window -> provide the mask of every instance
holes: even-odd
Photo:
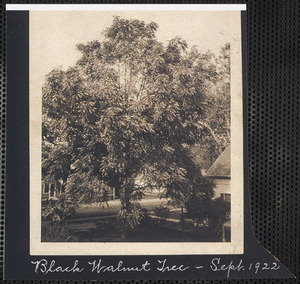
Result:
[[[55,195],[55,191],[54,184],[51,184],[50,189],[50,197],[54,197]]]
[[[45,183],[44,184],[44,193],[47,194],[49,193],[49,184]]]
[[[230,203],[231,199],[231,194],[224,193],[220,193],[222,194],[220,195],[222,199],[223,200]]]

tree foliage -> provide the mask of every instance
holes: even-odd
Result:
[[[205,90],[204,94],[206,104],[205,113],[203,119],[198,122],[198,126],[202,129],[202,135],[196,147],[192,149],[192,155],[199,155],[198,159],[197,159],[204,168],[208,168],[225,149],[231,143],[231,135],[230,130],[231,116],[230,107],[231,103],[230,84],[231,73],[230,66],[230,44],[226,43],[220,50],[220,54],[218,56],[209,51],[203,54],[196,54],[198,69],[207,79],[203,81]]]
[[[209,64],[209,60],[194,49],[189,50],[186,42],[177,36],[165,45],[157,40],[155,34],[158,27],[154,21],[148,24],[139,20],[128,20],[115,17],[111,26],[104,31],[105,40],[101,42],[97,41],[76,45],[82,55],[76,65],[65,71],[54,70],[48,74],[43,90],[43,179],[51,181],[62,181],[66,188],[66,196],[77,203],[105,202],[109,191],[113,188],[120,197],[122,207],[118,215],[125,228],[137,226],[143,214],[142,209],[138,202],[142,197],[144,188],[158,188],[175,203],[186,204],[188,197],[195,193],[202,196],[204,200],[213,198],[213,184],[201,176],[201,170],[189,155],[188,148],[201,140],[205,132],[203,122],[207,123],[212,128],[226,118],[216,115],[226,110],[207,109],[222,97],[215,98],[208,91],[212,84],[216,84],[215,90],[226,97],[228,84],[219,82],[218,76],[224,76],[220,73],[228,71],[222,62],[219,67]],[[136,177],[140,177],[142,186],[137,186]],[[223,134],[217,129],[219,140]]]

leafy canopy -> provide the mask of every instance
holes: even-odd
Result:
[[[196,193],[204,198],[213,198],[213,185],[202,176],[200,170],[188,153],[187,146],[192,145],[199,141],[202,131],[196,123],[204,119],[207,104],[206,95],[206,82],[210,76],[208,70],[201,72],[201,55],[194,50],[188,51],[186,42],[178,37],[171,39],[166,46],[157,40],[155,34],[158,27],[154,21],[148,24],[139,20],[129,20],[115,17],[111,26],[104,31],[105,40],[101,42],[97,41],[76,45],[82,55],[77,64],[66,71],[54,70],[47,76],[43,91],[43,175],[45,179],[62,180],[70,197],[77,202],[103,202],[107,200],[107,194],[113,187],[120,196],[122,207],[119,216],[125,226],[136,226],[143,211],[136,201],[141,199],[145,188],[159,188],[165,196],[170,198],[176,203],[185,205],[188,197]],[[138,186],[136,182],[138,176],[141,181]]]

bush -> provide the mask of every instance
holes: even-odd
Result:
[[[73,235],[70,235],[68,226],[64,224],[54,224],[50,222],[43,222],[42,225],[41,236],[42,242],[73,242],[78,241],[77,237]]]
[[[120,220],[122,222],[124,229],[126,228],[130,230],[135,228],[136,226],[140,225],[141,221],[144,217],[145,212],[144,211],[140,204],[136,202],[133,202],[132,204],[131,202],[127,208],[121,208],[121,209],[118,213],[118,220]]]
[[[65,195],[63,193],[59,198],[58,200],[48,200],[43,202],[42,205],[42,219],[45,221],[56,224],[61,222],[64,220],[68,217],[76,214],[76,210],[77,204],[74,203],[67,199]]]
[[[186,208],[187,212],[186,217],[194,220],[196,224],[207,225],[210,231],[215,235],[218,240],[222,241],[222,227],[224,223],[230,220],[230,203],[225,201],[219,197],[215,199],[200,196],[196,196],[193,198],[189,199],[186,204]]]
[[[204,224],[214,209],[213,208],[214,201],[211,197],[203,195],[198,195],[196,194],[189,197],[185,204],[186,213],[186,217],[189,218],[193,219],[197,224]]]
[[[215,233],[219,240],[223,239],[222,238],[222,227],[224,223],[230,220],[230,203],[225,201],[221,198],[219,197],[214,200],[212,204],[212,209],[209,215],[208,222],[208,224],[211,230]]]
[[[154,215],[159,218],[157,219],[163,220],[167,219],[170,213],[170,209],[168,207],[160,205],[159,207],[155,207],[153,208],[154,214]]]
[[[139,222],[134,228],[127,228],[127,233],[132,234],[133,232],[133,236],[136,232],[138,232],[145,229],[146,227],[147,229],[151,221],[151,217],[150,219],[148,211],[146,208],[142,208],[142,211],[140,215]]]

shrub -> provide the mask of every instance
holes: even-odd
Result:
[[[170,213],[170,209],[168,207],[160,205],[161,206],[155,207],[153,209],[154,215],[160,219],[160,220],[167,219]]]
[[[121,208],[121,209],[118,213],[118,220],[119,220],[123,223],[124,227],[130,230],[133,229],[141,223],[141,221],[144,217],[144,211],[140,204],[136,202],[131,202],[127,208]]]
[[[56,224],[49,222],[43,222],[42,224],[41,237],[43,242],[73,242],[78,241],[77,237],[73,235],[70,235],[68,226],[65,224]]]
[[[210,228],[216,235],[219,240],[223,239],[222,238],[222,227],[224,223],[230,220],[230,203],[225,201],[221,198],[219,197],[214,200],[212,204],[212,208],[208,218],[208,224]]]
[[[71,215],[75,215],[76,214],[76,210],[77,204],[76,204],[72,202],[68,199],[66,197],[63,193],[58,199],[59,200],[48,200],[43,202],[42,207],[42,219],[45,221],[56,224],[61,222]]]
[[[218,240],[222,240],[222,227],[224,223],[230,220],[230,203],[225,201],[219,197],[215,199],[199,196],[195,196],[197,197],[189,199],[186,204],[186,208],[187,212],[186,217],[191,218],[198,224],[207,225],[210,231],[215,235]]]

